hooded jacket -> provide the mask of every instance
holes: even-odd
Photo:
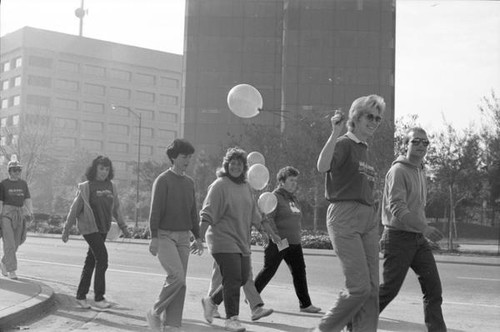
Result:
[[[63,230],[64,234],[69,234],[70,230],[76,222],[76,224],[80,234],[84,235],[99,232],[95,219],[94,214],[89,202],[90,190],[89,181],[85,181],[85,182],[78,184],[78,188],[76,196],[72,204]],[[114,183],[112,183],[113,189],[113,196],[112,215],[116,220],[121,230],[127,228],[127,226],[123,219],[119,203],[116,187]],[[111,220],[107,225],[107,230],[109,231]]]
[[[427,225],[425,213],[426,199],[426,179],[423,164],[417,167],[409,162],[404,156],[399,156],[393,163],[386,176],[382,204],[382,222],[384,226],[388,228],[412,232],[421,233]]]

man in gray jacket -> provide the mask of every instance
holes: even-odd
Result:
[[[426,155],[429,142],[426,132],[421,128],[415,127],[408,130],[403,140],[406,156],[401,156],[394,161],[386,176],[382,205],[382,221],[384,229],[380,243],[383,256],[383,280],[379,290],[379,311],[382,312],[398,293],[410,267],[416,273],[423,293],[425,323],[428,331],[437,332],[447,331],[441,308],[442,300],[442,289],[439,275],[434,257],[427,239],[438,242],[443,236],[439,230],[427,224],[425,215],[426,197],[426,180],[423,164],[423,159]]]

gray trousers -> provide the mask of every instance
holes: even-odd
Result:
[[[322,332],[340,332],[348,322],[352,321],[353,332],[373,332],[377,331],[379,309],[379,256],[378,233],[378,221],[375,208],[352,201],[330,203],[327,214],[327,228],[335,251],[340,261],[345,279],[345,289],[340,292],[335,304],[323,317],[318,327]]]
[[[3,206],[2,216],[0,221],[1,225],[3,241],[3,252],[4,254],[1,260],[8,272],[16,271],[18,266],[16,253],[19,247],[26,240],[26,225],[24,220],[23,207],[16,207],[8,205]]]
[[[158,232],[158,258],[167,275],[162,289],[153,307],[154,314],[160,316],[165,312],[164,325],[180,327],[182,324],[182,317],[186,291],[186,275],[190,250],[190,231],[167,231],[159,229]]]

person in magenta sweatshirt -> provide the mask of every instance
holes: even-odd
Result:
[[[189,142],[183,139],[176,139],[166,148],[166,153],[172,164],[171,168],[160,174],[153,183],[149,222],[151,237],[149,248],[150,253],[156,256],[167,274],[164,284],[153,307],[147,312],[146,317],[149,327],[154,331],[160,331],[164,329],[175,329],[181,327],[183,310],[186,292],[186,276],[189,256],[190,252],[203,254],[203,244],[199,234],[198,214],[195,197],[195,187],[193,179],[185,174],[195,149]],[[190,244],[191,233],[195,240]]]

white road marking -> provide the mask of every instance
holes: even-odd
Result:
[[[18,260],[34,263],[45,264],[61,266],[73,267],[81,269],[84,266],[82,265],[69,264],[63,263],[59,263],[46,261],[34,260],[24,259],[20,259]],[[156,276],[165,277],[165,274],[161,274],[148,272],[141,272],[137,271],[123,270],[109,268],[108,267],[107,272],[115,272],[133,274],[143,275]],[[187,279],[198,280],[208,281],[211,279],[209,278],[205,278],[187,277]]]
[[[457,279],[473,280],[490,281],[499,282],[500,280],[500,279],[486,278],[467,277],[457,277]]]
[[[478,304],[480,303],[467,303],[457,302],[443,301],[443,304],[450,305],[456,305],[471,306],[478,307],[476,306],[491,308],[500,308],[500,305]]]

